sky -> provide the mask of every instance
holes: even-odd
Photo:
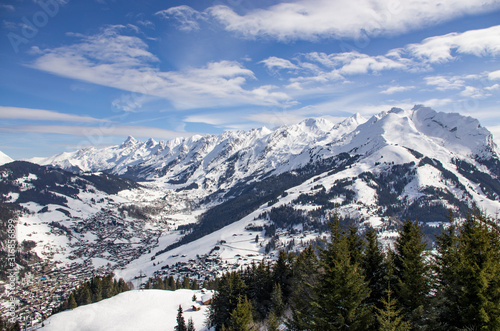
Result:
[[[130,136],[143,140],[150,138],[163,140],[202,134],[218,134],[227,130],[245,130],[265,126],[269,128],[296,123],[306,118],[322,116],[337,122],[356,113],[368,116],[397,107],[410,110],[415,104],[424,104],[438,111],[459,113],[479,119],[496,137],[500,137],[500,0],[199,0],[195,1],[65,0],[0,0],[0,150],[15,159],[48,156],[89,146],[117,145]]]

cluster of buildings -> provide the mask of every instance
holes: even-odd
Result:
[[[39,262],[31,265],[32,272],[28,273],[14,289],[7,290],[2,293],[1,300],[4,304],[0,306],[0,315],[5,316],[9,307],[9,297],[16,298],[15,318],[20,324],[22,330],[27,329],[40,324],[43,320],[50,316],[66,299],[72,291],[82,283],[97,275],[103,275],[107,273],[107,269],[101,268],[97,272],[89,260],[85,263],[73,263],[59,268],[54,262],[49,261]]]
[[[15,289],[11,290],[8,288],[0,294],[0,316],[11,316],[13,311],[10,303],[13,297],[16,303],[15,318],[20,324],[23,330],[31,328],[39,324],[49,316],[68,298],[69,294],[81,284],[95,276],[102,276],[112,273],[114,269],[127,265],[131,261],[145,254],[153,247],[157,245],[160,231],[149,229],[144,229],[144,225],[139,222],[126,221],[118,217],[111,211],[104,210],[89,218],[85,219],[74,218],[63,222],[52,222],[51,227],[52,234],[68,236],[70,252],[66,257],[68,261],[64,264],[54,260],[56,253],[60,253],[58,246],[46,247],[48,259],[30,265],[31,272],[24,274],[16,283]]]

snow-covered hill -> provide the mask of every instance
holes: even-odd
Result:
[[[96,303],[83,306],[54,315],[44,322],[44,326],[40,330],[49,331],[84,331],[88,330],[97,331],[107,331],[114,330],[127,331],[146,330],[150,331],[161,330],[174,330],[179,304],[183,309],[183,313],[186,323],[192,318],[196,330],[202,331],[207,329],[205,325],[208,310],[208,306],[202,305],[201,298],[205,295],[201,291],[187,290],[168,291],[160,290],[140,290],[124,292],[114,297]],[[201,309],[194,312],[192,308],[193,304],[199,305]],[[197,296],[197,302],[192,301],[193,294]]]
[[[15,161],[7,155],[0,151],[0,165],[1,165],[12,162],[13,161]]]

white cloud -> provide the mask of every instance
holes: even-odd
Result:
[[[203,67],[163,72],[157,69],[155,64],[159,61],[157,57],[148,51],[148,47],[140,38],[118,34],[126,27],[118,26],[107,27],[99,35],[90,36],[71,34],[83,40],[81,42],[52,49],[40,50],[34,55],[38,56],[31,67],[61,76],[141,94],[145,94],[167,99],[178,109],[186,109],[204,107],[229,106],[248,104],[255,105],[279,105],[286,104],[290,98],[284,93],[275,91],[269,86],[258,86],[252,89],[244,89],[247,79],[255,80],[254,73],[237,62],[231,61],[212,62]]]
[[[382,55],[372,56],[354,51],[351,52],[337,53],[328,54],[324,53],[313,52],[301,55],[302,59],[296,59],[296,64],[286,60],[273,57],[267,59],[261,62],[268,61],[277,66],[289,67],[293,66],[294,72],[297,76],[289,78],[291,83],[288,87],[298,89],[303,89],[302,84],[336,82],[341,81],[346,82],[346,76],[365,74],[377,74],[383,71],[390,70],[400,70],[411,71],[419,65],[413,63],[410,59],[392,58]]]
[[[149,20],[138,20],[137,23],[138,24],[142,26],[150,29],[154,29],[155,27],[154,23]]]
[[[155,15],[159,15],[165,19],[172,19],[176,20],[179,25],[179,30],[188,31],[199,30],[200,28],[198,21],[204,17],[204,14],[195,10],[187,5],[180,5],[182,6],[172,7],[168,9],[157,12]]]
[[[88,137],[121,136],[148,137],[167,139],[172,139],[178,137],[188,137],[198,134],[196,133],[180,132],[162,129],[153,127],[121,125],[97,126],[77,126],[55,125],[27,125],[25,126],[0,127],[0,131],[11,132],[26,132],[35,133],[58,134]]]
[[[398,86],[392,86],[387,88],[383,91],[382,91],[379,93],[390,95],[396,93],[402,92],[414,89],[416,87],[414,86],[402,86],[396,85]]]
[[[292,112],[288,112],[285,111],[281,112],[263,112],[247,115],[246,119],[259,123],[263,124],[270,127],[274,127],[293,124],[297,123],[307,118],[306,116]]]
[[[272,71],[286,69],[298,69],[298,67],[288,60],[273,56],[259,62],[259,63],[263,63],[268,69]]]
[[[50,110],[36,109],[16,107],[0,106],[0,118],[5,119],[19,119],[23,120],[46,121],[76,122],[83,123],[87,123],[104,122],[107,120],[97,119],[92,117],[75,115],[71,114],[62,113]]]
[[[364,74],[369,72],[376,73],[384,70],[401,69],[405,69],[406,65],[405,64],[388,58],[384,56],[371,56],[364,54],[356,52],[350,52],[348,53],[340,53],[335,56],[335,61],[342,62],[343,65],[339,71],[343,74]]]
[[[473,86],[466,86],[465,89],[459,94],[462,96],[474,98],[483,98],[491,95],[491,94],[486,92],[485,89],[481,89]]]
[[[494,84],[494,85],[486,87],[485,86],[485,90],[491,91],[498,90],[500,89],[500,84]]]
[[[465,86],[465,82],[462,77],[458,76],[447,77],[440,75],[436,75],[438,76],[429,76],[424,78],[424,81],[425,79],[427,85],[429,85],[433,86],[438,90],[443,91],[447,90],[460,89],[464,87]]]
[[[421,102],[415,102],[415,104],[420,104],[424,105],[428,107],[439,107],[451,104],[455,101],[449,98],[434,98]]]
[[[405,1],[361,0],[356,1],[344,0],[297,0],[277,4],[264,9],[256,9],[241,15],[227,6],[219,5],[208,8],[206,12],[222,24],[226,30],[236,32],[248,38],[267,37],[283,41],[298,40],[313,40],[326,37],[345,38],[359,38],[363,36],[373,37],[375,36],[400,34],[409,31],[438,24],[468,14],[475,14],[490,11],[500,7],[500,3],[495,0],[452,0],[437,2],[433,0],[409,0]]]
[[[487,84],[488,78],[491,74],[491,72],[484,72],[480,74],[473,74],[457,76],[447,76],[441,75],[424,77],[426,84],[432,86],[437,90],[441,91],[458,90],[462,91],[458,94],[461,96],[475,99],[488,97],[492,95],[491,92],[500,88],[500,84],[495,84],[491,85]]]
[[[476,30],[471,30],[461,33],[452,33],[445,35],[428,38],[418,44],[409,44],[406,48],[412,55],[418,58],[426,60],[432,63],[441,63],[450,61],[454,59],[452,51],[462,54],[466,54],[478,56],[495,56],[500,55],[500,25],[488,28]]]
[[[488,78],[491,80],[500,80],[500,70],[496,70],[498,71],[489,72],[488,74]]]

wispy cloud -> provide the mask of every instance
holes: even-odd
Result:
[[[273,56],[272,56],[258,63],[263,63],[266,67],[268,69],[272,71],[280,70],[285,69],[298,69],[299,67],[288,60],[280,58]]]
[[[182,27],[196,27],[196,18],[200,15],[208,15],[222,24],[227,31],[235,32],[248,38],[266,37],[282,41],[303,40],[316,40],[320,38],[358,38],[362,36],[374,37],[384,35],[394,35],[417,29],[434,25],[468,14],[475,14],[498,8],[500,4],[495,0],[451,0],[443,2],[414,0],[390,2],[383,0],[360,0],[356,1],[342,0],[335,1],[329,0],[297,0],[276,4],[264,9],[256,9],[243,14],[238,14],[230,7],[223,5],[218,5],[207,8],[204,12],[199,12],[187,6],[174,7],[167,10],[178,19]]]
[[[478,56],[496,56],[500,54],[500,25],[488,28],[468,31],[461,33],[454,33],[428,38],[417,44],[410,44],[405,49],[410,52],[412,56],[434,63],[441,63],[450,61],[454,59],[453,51],[459,54],[466,54]]]
[[[142,126],[113,125],[107,126],[80,126],[58,125],[26,125],[24,126],[0,127],[0,132],[23,132],[34,133],[57,134],[87,137],[95,137],[114,136],[121,137],[130,135],[136,137],[151,137],[165,139],[172,139],[178,137],[188,137],[198,134],[194,133],[182,132],[167,130],[159,128]]]
[[[384,94],[391,95],[395,93],[403,92],[415,89],[415,86],[402,86],[396,85],[398,86],[391,86],[380,92],[380,93]]]
[[[386,55],[367,55],[356,51],[348,52],[327,54],[320,52],[315,52],[299,55],[297,58],[293,59],[294,63],[289,60],[275,57],[270,57],[260,62],[276,71],[292,69],[289,87],[300,89],[304,87],[303,85],[320,83],[322,84],[330,82],[347,81],[348,76],[368,74],[377,74],[381,72],[391,70],[412,71],[427,70],[427,68],[408,58],[402,58],[398,56]]]
[[[236,61],[223,61],[207,63],[205,67],[189,68],[179,71],[160,71],[154,64],[159,61],[157,57],[148,51],[148,46],[139,37],[120,34],[127,27],[119,26],[110,26],[97,35],[87,36],[76,34],[71,35],[81,39],[81,42],[52,49],[34,49],[33,53],[37,56],[31,67],[61,76],[137,93],[155,96],[169,100],[178,109],[189,109],[203,107],[230,106],[249,104],[254,105],[274,105],[285,104],[290,101],[290,97],[282,92],[276,91],[275,87],[267,85],[246,89],[245,85],[249,79],[256,81],[254,73]]]
[[[38,121],[49,121],[72,122],[87,123],[106,122],[106,120],[85,116],[63,113],[50,110],[36,109],[4,106],[0,106],[0,118],[7,119],[16,119]]]
[[[165,19],[174,19],[178,24],[179,30],[186,31],[191,31],[201,29],[198,22],[205,17],[204,13],[197,11],[190,7],[186,5],[182,5],[180,6],[172,7],[168,9],[160,11],[155,14]]]
[[[346,81],[353,75],[378,74],[384,71],[392,71],[397,70],[412,73],[424,72],[432,70],[441,63],[454,59],[451,51],[477,56],[487,56],[494,57],[500,54],[500,26],[496,26],[486,29],[472,30],[461,33],[455,33],[428,38],[417,44],[409,44],[399,48],[389,50],[386,54],[370,55],[354,51],[328,54],[320,52],[313,52],[297,55],[291,59],[285,59],[272,56],[260,62],[273,71],[285,70],[289,73],[290,88],[303,89],[304,85],[311,84]],[[433,75],[425,78],[426,84],[432,86],[441,91],[466,88],[465,80],[480,79],[486,79],[493,80],[500,79],[500,71],[491,72],[486,76],[482,74],[463,76],[457,76]],[[384,90],[382,94],[391,94],[409,89],[398,86]],[[464,97],[471,91],[466,91]]]
[[[424,78],[426,84],[434,87],[438,90],[442,91],[449,90],[460,89],[464,87],[465,83],[464,79],[460,76],[454,76],[448,77],[441,75],[434,76],[429,76]]]
[[[427,85],[431,86],[437,90],[442,91],[460,90],[459,96],[476,99],[482,99],[493,95],[492,93],[500,88],[500,84],[493,84],[490,80],[494,80],[495,72],[484,72],[479,74],[459,75],[450,76],[440,75],[424,77],[424,80]]]

